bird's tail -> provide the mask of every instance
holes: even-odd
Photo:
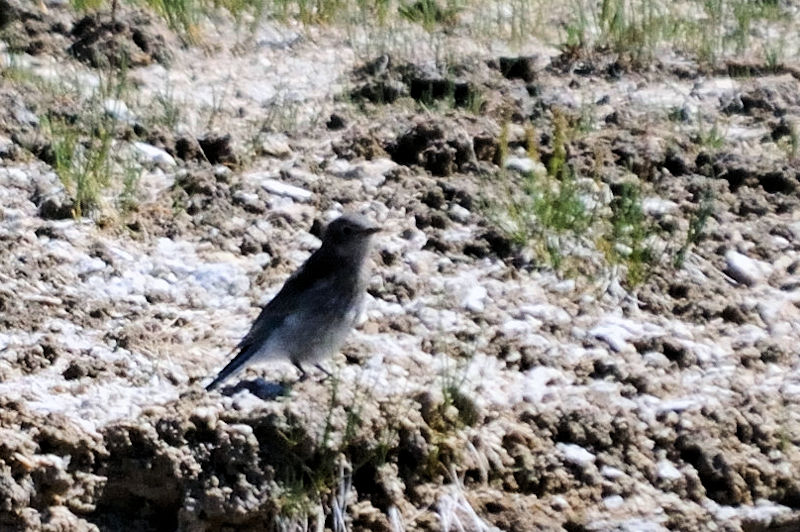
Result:
[[[217,375],[205,388],[207,391],[211,391],[228,378],[243,369],[249,359],[249,349],[242,349]]]

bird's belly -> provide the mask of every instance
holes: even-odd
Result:
[[[269,343],[268,349],[294,361],[301,362],[315,362],[333,355],[341,346],[357,319],[357,312],[349,312],[343,315],[339,314],[320,312],[315,312],[313,316],[308,314],[296,314],[288,317]]]

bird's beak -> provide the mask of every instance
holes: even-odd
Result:
[[[382,231],[382,228],[377,226],[373,226],[375,227],[365,228],[362,232],[369,235],[377,233]]]

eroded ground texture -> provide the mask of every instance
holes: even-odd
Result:
[[[788,56],[780,65],[736,56],[710,63],[665,48],[643,62],[610,50],[546,45],[541,39],[511,47],[465,30],[481,21],[481,10],[442,14],[435,30],[409,22],[378,40],[360,23],[311,25],[265,20],[237,25],[221,12],[195,28],[193,41],[166,28],[162,18],[124,6],[84,18],[60,3],[0,3],[4,54],[0,90],[0,530],[685,530],[800,530],[800,214],[796,124],[800,118],[800,75]],[[282,282],[318,246],[323,224],[345,209],[363,212],[386,229],[377,239],[364,321],[329,365],[335,377],[298,382],[295,368],[282,361],[252,369],[239,386],[208,394],[202,388]],[[79,158],[106,151],[108,183],[82,201],[63,169],[65,148]]]

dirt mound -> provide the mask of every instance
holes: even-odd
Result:
[[[163,24],[159,24],[153,16],[141,11],[119,12],[113,20],[106,14],[94,14],[88,15],[76,22],[72,28],[70,35],[73,42],[68,51],[79,60],[96,68],[141,66],[157,62],[165,64],[169,62],[170,56],[166,42],[166,33]]]

